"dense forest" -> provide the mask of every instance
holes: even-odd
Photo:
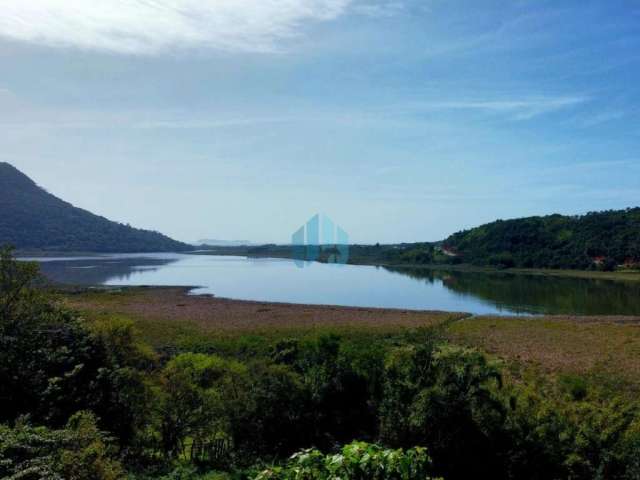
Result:
[[[640,264],[640,207],[626,210],[595,212],[580,216],[553,215],[541,217],[531,217],[504,221],[500,220],[452,235],[444,241],[444,248],[458,255],[460,261],[476,264],[504,267],[589,269],[596,268],[610,270],[624,264],[633,265]]]
[[[188,245],[175,241],[157,232],[142,230],[111,221],[71,205],[46,192],[26,176],[9,164],[0,162],[0,244],[10,244],[22,250],[72,252],[137,252],[186,251],[193,248]]]
[[[577,376],[564,376],[559,383],[546,376],[523,376],[477,351],[450,343],[439,327],[400,330],[395,334],[377,335],[358,330],[347,335],[320,330],[301,336],[220,338],[216,343],[184,342],[169,348],[153,348],[143,342],[130,319],[108,314],[88,320],[67,308],[39,286],[37,265],[14,261],[7,249],[0,258],[0,478],[98,480],[204,479],[307,480],[353,479],[406,480],[490,478],[497,479],[640,479],[640,404],[634,395],[616,385]]]

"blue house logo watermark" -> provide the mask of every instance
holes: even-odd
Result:
[[[306,262],[319,261],[335,264],[347,264],[349,257],[349,240],[348,235],[341,227],[337,225],[327,215],[316,214],[304,225],[291,235],[291,242],[293,258],[297,266],[304,267]]]

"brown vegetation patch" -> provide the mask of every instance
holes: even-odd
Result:
[[[472,317],[455,323],[449,328],[453,340],[481,348],[500,357],[538,366],[549,372],[574,373],[605,373],[633,382],[640,382],[640,317],[529,317],[525,318],[501,317]]]

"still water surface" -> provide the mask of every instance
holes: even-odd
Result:
[[[52,280],[66,284],[128,286],[146,285],[167,286],[198,286],[192,293],[239,299],[300,303],[393,308],[462,311],[478,314],[525,314],[640,315],[640,283],[499,273],[455,272],[414,269],[391,269],[380,267],[310,263],[301,268],[291,261],[283,259],[257,259],[241,257],[174,254],[116,254],[92,257],[39,258],[43,273]]]

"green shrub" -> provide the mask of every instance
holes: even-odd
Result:
[[[325,455],[317,450],[305,450],[292,456],[288,463],[282,467],[272,467],[260,473],[254,480],[337,480],[341,479],[350,480],[430,480],[431,461],[424,448],[416,448],[405,451],[401,449],[391,450],[362,442],[354,442],[344,447],[340,453],[332,455]]]
[[[230,409],[244,408],[247,379],[246,367],[238,362],[225,360],[217,356],[201,354],[186,353],[177,356],[166,365],[162,373],[158,402],[163,453],[169,458],[182,457],[206,462],[210,445],[217,440],[227,438],[229,430]]]
[[[497,367],[489,363],[483,355],[473,350],[434,343],[427,343],[416,346],[402,346],[391,352],[387,360],[385,388],[379,415],[382,441],[390,445],[407,448],[416,445],[425,445],[433,455],[436,472],[447,478],[463,478],[474,472],[487,475],[499,470],[499,445],[504,423],[505,411],[499,396],[495,393],[501,385],[501,377]]]
[[[28,414],[34,422],[56,428],[61,428],[76,411],[90,410],[107,423],[109,430],[125,443],[130,442],[136,428],[144,422],[146,390],[141,373],[137,369],[141,364],[142,355],[135,346],[132,331],[123,325],[102,327],[93,332],[83,319],[76,314],[58,305],[38,287],[38,271],[36,266],[13,259],[10,250],[2,250],[0,259],[0,422],[13,423],[19,416]]]
[[[584,400],[587,396],[588,392],[588,385],[586,379],[578,375],[564,375],[559,378],[559,382],[561,386],[569,395],[573,400],[578,401]]]
[[[39,480],[119,480],[125,478],[124,470],[116,458],[116,452],[107,436],[98,430],[95,418],[91,413],[82,412],[72,416],[64,430],[51,430],[44,427],[33,427],[21,419],[14,427],[0,426],[0,478]]]

